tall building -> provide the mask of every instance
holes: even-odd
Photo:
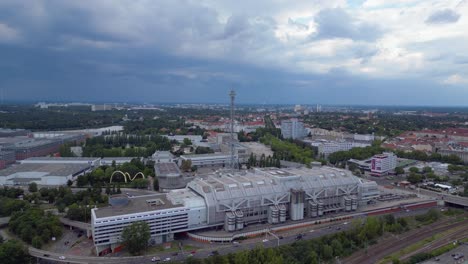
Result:
[[[295,118],[291,118],[293,119],[286,120],[282,120],[281,123],[281,132],[284,138],[298,139],[303,138],[307,135],[307,133],[302,122]]]
[[[397,164],[397,157],[394,153],[388,152],[382,154],[373,156],[371,160],[371,175],[378,176],[386,175],[391,171],[395,169]]]

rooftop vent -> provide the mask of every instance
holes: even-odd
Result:
[[[166,204],[160,199],[149,199],[151,200],[146,200],[146,203],[150,206],[160,206]]]

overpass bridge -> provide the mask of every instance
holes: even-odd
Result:
[[[63,217],[59,217],[60,221],[63,225],[71,227],[69,228],[71,229],[76,228],[86,231],[87,236],[89,239],[92,235],[92,231],[91,224],[79,221],[77,221],[71,220]]]
[[[452,195],[445,192],[438,192],[421,188],[413,190],[404,188],[399,188],[401,189],[415,193],[416,193],[428,196],[435,198],[440,202],[442,202],[446,204],[451,204],[464,207],[464,208],[468,209],[468,197],[464,197]]]

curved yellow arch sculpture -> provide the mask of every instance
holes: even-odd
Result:
[[[132,178],[131,175],[127,172],[123,172],[118,170],[113,172],[110,179],[110,183],[112,183],[113,176],[117,173],[119,173],[124,176],[124,180],[126,184],[128,181],[132,181],[139,175],[141,175],[144,180],[145,176],[142,172],[140,172],[136,173]],[[128,177],[128,180],[127,179]]]

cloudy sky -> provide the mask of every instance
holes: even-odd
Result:
[[[0,87],[4,100],[175,102],[226,102],[229,89],[236,89],[240,103],[291,103],[413,105],[468,105],[468,0],[293,0],[195,0],[86,0],[74,1],[52,0],[0,0]]]

